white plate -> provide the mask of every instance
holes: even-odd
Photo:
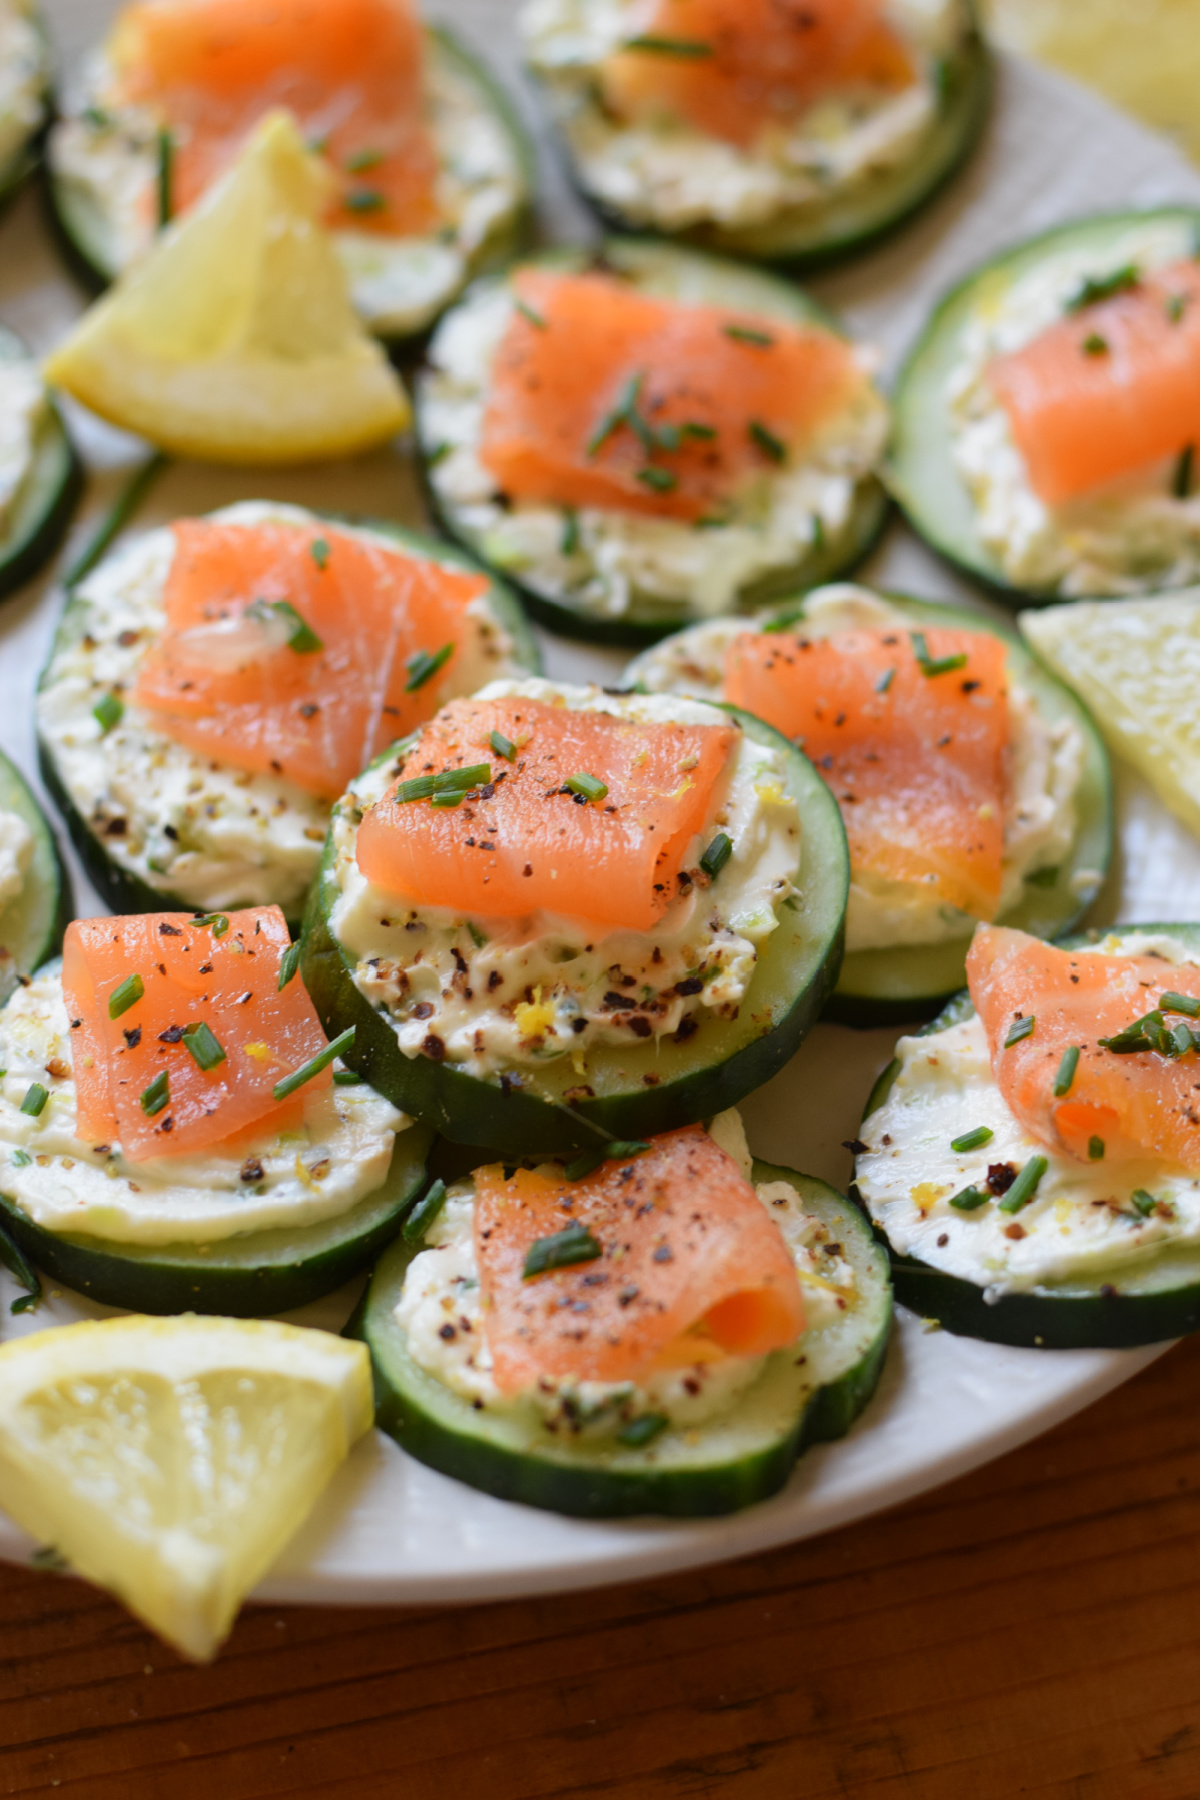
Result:
[[[732,1519],[692,1524],[579,1522],[494,1500],[417,1465],[379,1434],[361,1444],[261,1591],[268,1597],[308,1602],[437,1602],[559,1590],[703,1564],[824,1531],[896,1503],[1008,1450],[1126,1380],[1160,1351],[1048,1353],[1007,1349],[931,1332],[902,1315],[878,1396],[847,1440],[808,1453],[781,1496]],[[1169,145],[1059,77],[1009,61],[1001,69],[996,117],[983,152],[940,202],[885,248],[812,286],[858,330],[880,342],[892,367],[939,293],[994,249],[1074,215],[1123,205],[1200,200],[1200,175]],[[756,1152],[844,1185],[850,1165],[841,1141],[854,1137],[863,1100],[890,1051],[893,1034],[819,1027],[791,1065],[744,1107]],[[144,511],[146,524],[255,495],[420,520],[410,468],[398,457],[382,454],[358,463],[252,476],[187,466],[173,469]],[[1121,856],[1099,911],[1104,919],[1195,918],[1200,904],[1200,849],[1133,777],[1121,783]],[[32,195],[0,227],[0,317],[46,349],[80,309],[81,297],[63,270]],[[39,585],[0,609],[0,742],[28,772],[34,768],[30,696],[51,635],[57,600]],[[970,592],[898,525],[869,571],[876,578],[935,598],[968,598]],[[458,24],[516,81],[508,0],[448,0],[430,9]],[[87,511],[94,518],[139,450],[132,442],[72,412],[72,422],[96,476]],[[108,8],[96,0],[46,0],[64,59],[74,57],[103,30]],[[546,639],[548,669],[554,675],[611,674],[623,658]],[[589,229],[551,158],[545,159],[546,220],[562,236]],[[5,1336],[99,1311],[61,1293],[31,1319],[0,1314]],[[351,1307],[347,1291],[296,1317],[337,1329]],[[0,1557],[24,1558],[30,1541],[0,1518]],[[75,865],[80,912],[103,911]]]

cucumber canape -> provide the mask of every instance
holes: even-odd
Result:
[[[0,596],[29,580],[53,554],[68,524],[82,486],[82,469],[57,409],[46,393],[36,360],[17,334],[0,325]]]
[[[39,165],[42,133],[52,104],[53,54],[44,22],[33,0],[0,0],[0,209],[11,200]]]
[[[880,531],[888,504],[876,475],[888,430],[886,406],[869,380],[867,354],[853,349],[809,298],[780,277],[657,241],[614,237],[594,252],[554,252],[477,285],[439,325],[416,389],[417,428],[431,504],[446,531],[515,583],[536,619],[563,634],[617,644],[644,644],[693,619],[747,607],[841,573],[861,559]]]
[[[338,806],[304,924],[304,976],[327,1031],[357,1030],[348,1061],[397,1104],[454,1139],[521,1155],[534,1148],[554,1154],[667,1129],[732,1105],[783,1066],[814,1021],[837,977],[848,876],[845,836],[835,801],[807,760],[767,725],[743,715],[673,698],[625,696],[531,681],[497,684],[439,714],[425,741],[370,769]],[[467,753],[474,790],[428,793]],[[447,773],[396,780],[433,764]]]
[[[39,688],[38,723],[42,772],[93,880],[115,911],[276,902],[296,920],[319,861],[333,798],[361,763],[366,742],[386,743],[448,699],[498,674],[539,666],[537,649],[518,603],[502,587],[449,547],[383,522],[348,525],[302,508],[246,501],[212,515],[144,533],[104,557],[71,591]],[[196,614],[215,594],[231,597],[204,653]],[[175,695],[196,708],[174,711]]]
[[[785,70],[790,49],[831,28],[808,4],[746,9],[745,0],[691,0],[658,9],[666,29],[646,26],[646,9],[626,0],[588,7],[575,0],[530,0],[522,15],[526,58],[548,96],[578,190],[614,227],[666,233],[722,253],[790,265],[811,265],[859,250],[909,216],[941,187],[972,149],[987,114],[991,88],[990,58],[966,0],[890,10],[908,65],[902,83],[873,86],[832,78],[814,95],[807,68],[795,69],[804,89],[792,96]],[[722,76],[736,101],[722,125],[706,100],[721,102]],[[678,88],[699,78],[707,92],[690,97]],[[720,33],[715,55],[706,33]]]
[[[779,1332],[759,1356],[725,1354],[694,1317],[719,1301],[720,1221],[708,1220],[706,1275],[717,1291],[681,1301],[689,1243],[686,1227],[664,1210],[663,1181],[655,1182],[654,1232],[671,1249],[670,1276],[635,1243],[611,1244],[614,1222],[624,1238],[639,1236],[631,1209],[616,1221],[582,1191],[590,1182],[564,1184],[561,1164],[526,1173],[488,1168],[419,1204],[403,1234],[382,1259],[351,1327],[370,1347],[375,1376],[377,1424],[418,1460],[499,1497],[578,1516],[709,1516],[732,1512],[778,1492],[808,1444],[842,1437],[876,1390],[890,1329],[892,1306],[886,1259],[856,1208],[821,1181],[745,1157],[745,1172],[730,1164],[743,1194],[742,1272],[727,1285],[750,1287],[754,1238],[768,1228],[778,1256],[792,1260],[806,1329]],[[506,1294],[491,1214],[483,1258],[474,1215],[507,1173],[506,1192],[537,1203],[537,1183],[566,1194],[565,1227],[525,1249],[524,1292]],[[551,1339],[543,1371],[521,1388],[499,1379],[512,1356],[499,1307],[522,1308],[531,1340],[543,1325],[536,1309],[563,1301],[567,1289],[576,1299],[572,1339],[582,1339],[602,1308],[612,1314],[606,1352],[564,1370],[550,1330],[523,1354],[533,1364]],[[641,1374],[623,1348],[646,1327],[639,1315],[662,1285],[658,1313],[671,1319],[676,1334],[663,1374]],[[639,1147],[648,1163],[682,1149],[687,1157],[687,1207],[694,1219],[708,1212],[712,1198],[693,1148],[666,1140]],[[636,1156],[601,1166],[623,1201],[646,1187]],[[605,1266],[614,1247],[627,1253],[612,1273]],[[628,1282],[631,1251],[637,1264],[638,1283]],[[697,1128],[677,1140],[702,1138]]]
[[[438,189],[435,216],[407,235],[370,228],[384,208],[372,175],[385,158],[369,146],[337,160],[327,148],[331,170],[354,178],[342,210],[334,221],[335,240],[356,306],[371,331],[396,344],[422,334],[473,276],[516,255],[528,233],[535,168],[531,147],[509,99],[490,73],[450,31],[438,26],[425,30],[423,86]],[[163,150],[163,124],[152,105],[127,99],[107,46],[80,70],[62,115],[50,132],[47,157],[54,217],[74,264],[96,287],[108,284],[145,249],[164,210],[171,213],[171,155]],[[297,35],[311,28],[313,20],[300,9],[292,28]],[[255,18],[248,32],[277,22]]]
[[[73,910],[70,882],[51,829],[27,783],[10,761],[0,752],[0,1003],[7,999],[21,975],[27,975],[58,951],[66,924]]]
[[[888,667],[915,653],[913,636],[944,628],[992,635],[1005,646],[1009,728],[998,750],[1009,758],[1010,774],[1002,783],[999,918],[1040,937],[1055,937],[1076,926],[1104,882],[1111,851],[1111,791],[1107,756],[1090,716],[1073,694],[1027,651],[1014,631],[990,617],[942,604],[838,584],[755,620],[718,620],[680,633],[637,657],[626,671],[626,680],[652,692],[688,693],[717,700],[726,697],[732,646],[755,643],[766,662],[839,633],[889,634]],[[825,773],[842,802],[853,843],[846,955],[825,1017],[856,1025],[895,1023],[932,1014],[961,988],[973,919],[928,884],[936,859],[908,870],[908,880],[886,879],[873,867],[885,860],[883,849],[863,839],[863,851],[872,851],[872,870],[853,866],[853,844],[867,763],[902,754],[903,730],[918,714],[901,715],[897,702],[902,690],[884,669],[882,691],[864,675],[861,697],[838,689],[839,701],[860,700],[868,737],[881,732],[887,742],[869,745],[853,770],[832,755]],[[940,701],[939,683],[975,679],[967,666],[917,683],[905,702]],[[782,708],[772,722],[785,729],[785,714],[806,729],[801,710],[807,689],[763,694]],[[830,672],[822,665],[810,675],[818,707],[831,695]],[[865,635],[839,639],[846,654],[858,662],[869,647]],[[955,754],[949,744],[935,747],[935,761]],[[857,737],[844,745],[844,755],[856,754]],[[825,760],[810,742],[819,769]],[[912,803],[896,797],[901,813]]]
[[[953,1332],[1010,1344],[1055,1348],[1130,1347],[1200,1329],[1200,1186],[1193,1158],[1153,1150],[1136,1153],[1108,1100],[1119,1082],[1125,1125],[1129,1101],[1142,1094],[1153,1108],[1155,1084],[1169,1078],[1192,1090],[1194,1047],[1182,1051],[1180,1026],[1200,1011],[1200,926],[1148,924],[1078,937],[1055,949],[1014,933],[1009,958],[1018,971],[996,1007],[999,1034],[985,1026],[966,992],[916,1035],[903,1039],[868,1101],[857,1153],[854,1193],[890,1247],[897,1300]],[[1048,1124],[1036,1134],[1019,1118],[992,1075],[995,1060],[1023,1054],[1034,1064],[1015,1075],[1021,1107],[1039,1106]],[[1015,979],[1034,1009],[1008,1023]],[[1033,961],[1064,963],[1067,974],[1047,979]],[[1159,1006],[1153,1041],[1141,1028]],[[1186,1106],[1175,1117],[1192,1129],[1196,1117]],[[1116,959],[1131,959],[1132,976]]]
[[[64,963],[47,963],[11,995],[0,1014],[0,1226],[33,1263],[55,1279],[103,1303],[148,1312],[204,1311],[247,1316],[291,1310],[333,1290],[372,1261],[423,1184],[430,1136],[349,1072],[323,1073],[333,1059],[296,972],[298,953],[276,908],[195,919],[183,913],[94,920],[68,928]]]
[[[1200,501],[1192,475],[1195,371],[1200,362],[1200,266],[1196,264],[1200,211],[1178,207],[1092,218],[1047,232],[991,261],[948,294],[912,351],[897,383],[889,484],[916,530],[951,561],[1000,592],[1038,601],[1154,591],[1186,585],[1200,577]]]

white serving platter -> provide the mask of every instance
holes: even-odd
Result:
[[[497,1501],[418,1465],[378,1433],[360,1444],[259,1593],[264,1599],[330,1603],[459,1602],[588,1586],[701,1565],[822,1532],[884,1509],[1001,1454],[1086,1405],[1145,1366],[1163,1347],[1130,1352],[1044,1352],[1007,1349],[928,1330],[901,1313],[879,1393],[848,1439],[807,1453],[783,1494],[734,1518],[692,1524],[584,1522]],[[1200,174],[1172,146],[1066,80],[1014,60],[1001,63],[994,119],[978,157],[941,199],[892,242],[811,285],[857,331],[879,343],[892,370],[940,293],[996,249],[1075,215],[1125,206],[1200,201]],[[894,1033],[820,1026],[786,1069],[743,1108],[756,1153],[844,1185],[863,1100],[890,1053]],[[172,467],[143,510],[144,525],[258,496],[423,522],[412,469],[399,450],[346,464],[250,474],[186,465]],[[1120,776],[1120,844],[1113,875],[1094,915],[1099,921],[1200,918],[1200,848],[1134,776]],[[0,224],[0,318],[44,351],[86,303],[51,241],[37,195],[28,194]],[[0,607],[0,744],[35,780],[31,696],[59,607],[52,574]],[[143,447],[70,408],[70,422],[94,475],[67,554],[83,540]],[[442,0],[427,10],[459,27],[537,116],[518,74],[510,0]],[[898,523],[866,571],[866,578],[933,598],[979,599]],[[102,0],[46,0],[61,58],[68,64],[103,32],[111,9]],[[543,224],[559,237],[578,237],[592,229],[543,143]],[[6,1304],[16,1290],[1,1277],[0,1338],[103,1312],[65,1292],[53,1292],[39,1313],[12,1318]],[[555,676],[612,678],[624,658],[544,637],[548,671]],[[337,1330],[350,1311],[356,1293],[349,1289],[294,1317]],[[0,1558],[24,1560],[33,1543],[0,1516]],[[73,861],[79,914],[104,910]]]

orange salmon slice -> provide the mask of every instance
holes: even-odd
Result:
[[[519,303],[494,358],[480,457],[503,491],[514,499],[555,505],[593,506],[693,521],[720,510],[752,477],[775,471],[791,456],[800,455],[867,384],[851,346],[829,330],[720,308],[653,297],[603,272],[572,275],[528,266],[514,278]]]
[[[132,698],[155,713],[155,726],[192,749],[243,770],[284,775],[311,793],[333,799],[379,751],[429,718],[459,659],[468,606],[487,589],[487,580],[326,527],[270,523],[248,526],[188,518],[172,525],[176,546],[164,593],[166,627],[141,664]],[[421,657],[436,657],[448,648],[450,655],[423,682]]]
[[[403,765],[403,780],[488,763],[492,778],[455,807],[435,807],[429,799],[403,801],[393,792],[367,812],[358,831],[357,863],[369,882],[418,904],[497,918],[523,918],[541,909],[614,927],[650,931],[676,896],[683,859],[713,810],[714,791],[736,751],[737,727],[632,721],[516,697],[451,701],[431,722]],[[587,802],[564,785],[579,774],[594,777],[608,789],[601,799]],[[493,733],[515,746],[515,760],[505,760],[490,746]]]
[[[748,632],[734,639],[726,655],[725,698],[762,718],[801,745],[836,796],[845,823],[854,870],[895,881],[931,883],[940,899],[979,918],[991,918],[1000,900],[1009,735],[1005,646],[993,635],[933,626],[923,632],[925,655],[920,661],[908,630],[846,630],[821,639]],[[953,665],[941,673],[925,673],[945,661]]]
[[[1200,265],[1190,260],[1150,274],[1133,287],[1064,317],[1019,351],[992,360],[987,380],[1003,406],[1035,491],[1048,505],[1058,506],[1200,442]]]
[[[825,93],[841,90],[897,90],[912,84],[916,74],[909,50],[885,18],[881,0],[659,0],[647,8],[637,36],[642,46],[626,49],[607,61],[602,76],[603,95],[611,111],[631,120],[682,119],[701,132],[746,148],[771,127],[786,127]]]
[[[733,1160],[697,1125],[655,1137],[648,1151],[628,1161],[610,1160],[579,1182],[521,1169],[507,1180],[500,1164],[476,1170],[474,1230],[487,1336],[497,1386],[508,1395],[526,1391],[545,1377],[609,1382],[640,1381],[656,1369],[706,1361],[716,1352],[759,1357],[795,1342],[806,1324],[794,1262],[780,1232]],[[585,1227],[602,1250],[592,1261],[524,1279],[525,1260],[533,1244],[573,1225]]]
[[[118,19],[113,52],[124,100],[150,108],[172,132],[171,196],[173,212],[187,211],[232,161],[259,120],[275,106],[293,112],[304,135],[325,159],[336,183],[326,222],[334,227],[410,236],[430,230],[439,218],[436,196],[437,157],[424,120],[422,28],[409,0],[170,0],[126,7]]]
[[[1060,949],[1012,928],[980,926],[966,961],[970,994],[986,1032],[994,1075],[1003,1097],[1019,1121],[1046,1147],[1086,1163],[1092,1138],[1102,1140],[1105,1161],[1131,1161],[1152,1155],[1191,1171],[1200,1170],[1200,1059],[1193,1053],[1171,1059],[1153,1050],[1119,1055],[1099,1045],[1158,1007],[1163,992],[1200,998],[1200,968],[1147,956],[1126,957]],[[1054,1085],[1064,1052],[1073,1044],[1081,1050],[1075,1075],[1066,1096],[1055,1096]],[[1003,1047],[1014,1022],[1033,1016],[1033,1033],[1008,1048]]]
[[[296,1120],[306,1095],[332,1082],[328,1068],[282,1104],[273,1098],[274,1085],[323,1051],[327,1040],[298,972],[279,990],[281,962],[291,939],[280,909],[272,906],[220,914],[214,924],[197,923],[191,915],[162,913],[75,921],[63,940],[63,991],[69,1019],[77,1100],[77,1136],[86,1144],[118,1143],[129,1161],[205,1151],[254,1127],[282,1129]],[[193,1055],[184,1033],[203,1022],[225,1055],[206,1071]],[[166,1073],[166,1103],[142,1099]],[[132,976],[141,980],[141,996],[122,1006]]]

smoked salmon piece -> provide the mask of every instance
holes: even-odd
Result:
[[[327,224],[395,235],[423,234],[437,224],[437,156],[425,123],[423,92],[424,42],[421,26],[410,0],[155,0],[126,7],[117,24],[113,53],[124,101],[149,108],[172,133],[171,200],[173,213],[186,212],[231,163],[258,122],[276,106],[291,110],[307,140],[322,153],[335,180]]]
[[[1092,1138],[1100,1139],[1105,1161],[1128,1161],[1152,1155],[1191,1171],[1200,1170],[1200,1057],[1194,1051],[1171,1057],[1153,1049],[1120,1054],[1100,1045],[1158,1008],[1163,993],[1200,998],[1200,967],[1147,956],[1127,957],[1060,949],[1011,928],[980,926],[966,960],[970,995],[986,1031],[995,1080],[1013,1113],[1038,1140],[1053,1150],[1087,1162]],[[1060,1097],[1053,1091],[1064,1054],[1073,1045],[1081,1052],[1068,1092]],[[1033,1016],[1033,1032],[1005,1049],[1012,1024]],[[1184,1019],[1168,1011],[1165,1023],[1179,1025]]]
[[[779,1230],[734,1161],[697,1125],[658,1136],[641,1156],[608,1162],[578,1182],[520,1169],[507,1180],[500,1164],[475,1171],[474,1238],[495,1381],[503,1393],[530,1390],[541,1377],[617,1382],[642,1380],[658,1367],[688,1366],[724,1353],[757,1357],[794,1343],[805,1327],[805,1314],[794,1263]],[[526,1258],[534,1244],[573,1226],[587,1230],[601,1251],[590,1260],[525,1279]]]
[[[1105,483],[1200,444],[1200,264],[1188,260],[1150,274],[1109,297],[1069,313],[1020,350],[991,361],[987,380],[1003,406],[1035,491],[1050,506],[1059,506]]]
[[[450,769],[490,764],[492,778],[454,807],[434,806],[430,799],[398,800],[395,790],[366,814],[358,831],[357,862],[368,881],[421,905],[501,918],[520,918],[542,909],[614,927],[650,931],[679,892],[678,876],[688,850],[703,851],[696,837],[714,809],[714,790],[731,763],[739,733],[735,726],[637,722],[513,696],[489,700],[453,700],[435,717],[405,761],[402,783]],[[591,802],[564,785],[581,774],[605,785],[606,794]],[[493,733],[515,746],[515,760],[502,759],[490,745]]]
[[[270,522],[250,526],[187,518],[172,525],[176,547],[164,593],[166,628],[142,662],[132,698],[156,713],[155,725],[190,748],[244,770],[283,774],[311,793],[334,799],[378,752],[432,715],[444,680],[454,675],[467,606],[488,587],[485,579],[327,527]],[[448,647],[451,653],[430,678],[418,683],[413,657],[434,656]]]
[[[63,992],[69,1019],[77,1100],[77,1136],[87,1144],[117,1143],[130,1161],[205,1151],[254,1127],[286,1127],[303,1107],[303,1098],[275,1101],[273,1086],[325,1049],[326,1037],[298,972],[279,990],[281,963],[290,941],[281,909],[270,905],[215,916],[215,923],[199,923],[188,913],[164,913],[79,920],[68,926],[63,951]],[[216,1060],[206,1037],[200,1040],[198,1061],[183,1034],[202,1022],[225,1056]],[[328,1068],[303,1086],[301,1097],[331,1082]],[[152,1086],[166,1072],[165,1102]],[[135,976],[142,986],[137,998],[129,984]]]
[[[603,74],[603,94],[609,108],[619,116],[631,120],[681,119],[704,133],[746,148],[773,126],[785,128],[826,92],[869,89],[898,90],[911,84],[916,74],[907,48],[885,18],[882,0],[657,0],[639,20],[640,47],[630,47],[609,60]]]
[[[514,277],[519,302],[493,360],[489,401],[483,427],[480,456],[502,490],[513,499],[563,506],[595,506],[693,521],[719,510],[752,477],[773,471],[806,448],[867,384],[851,346],[831,331],[716,307],[653,297],[606,273],[569,274],[528,266]]]
[[[757,715],[800,744],[838,799],[847,832],[853,869],[893,881],[931,883],[940,899],[981,919],[994,915],[1001,893],[1009,727],[1005,648],[995,636],[953,628],[931,627],[916,636],[902,629],[840,631],[823,638],[748,632],[734,639],[727,653],[724,692],[728,701]]]

